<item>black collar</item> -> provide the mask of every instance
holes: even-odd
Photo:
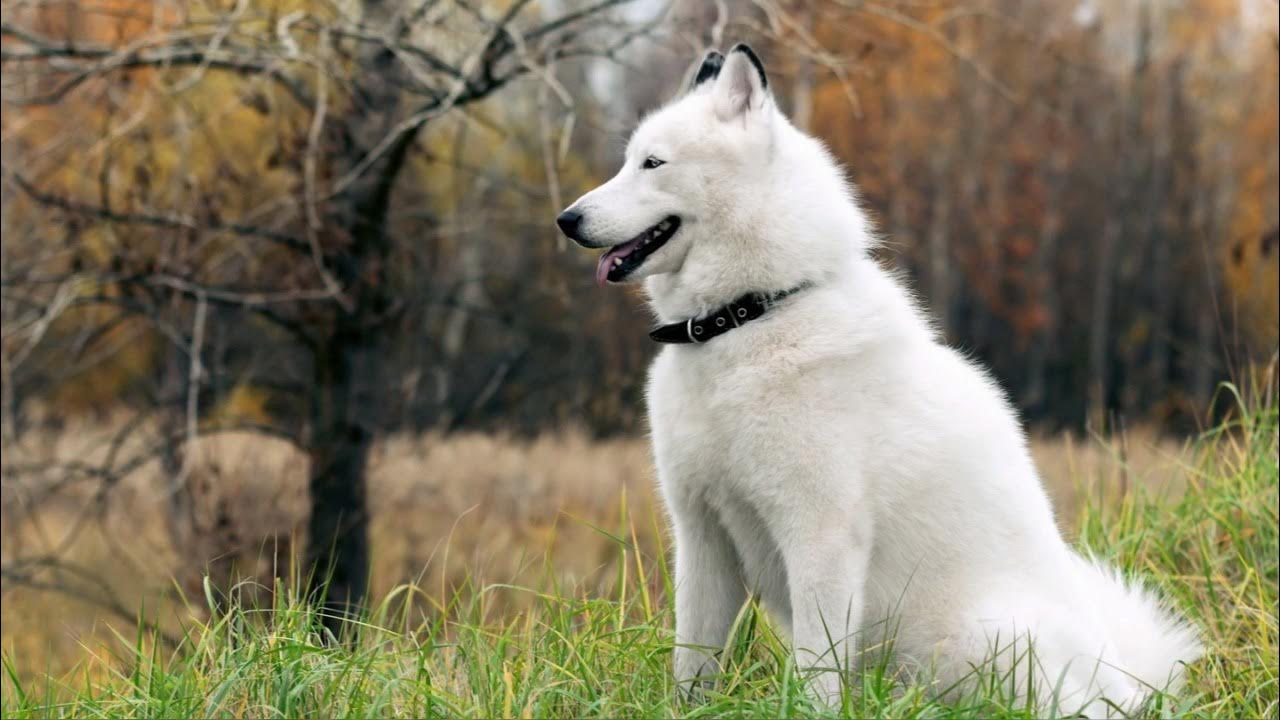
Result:
[[[648,333],[653,340],[662,343],[686,344],[690,343],[701,344],[762,316],[781,300],[810,287],[811,283],[805,282],[792,288],[772,293],[749,293],[703,317],[660,326]]]

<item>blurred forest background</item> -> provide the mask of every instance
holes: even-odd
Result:
[[[761,0],[734,2],[628,0],[11,0],[0,11],[3,70],[0,397],[5,643],[60,644],[104,613],[128,621],[151,591],[207,605],[241,575],[260,578],[318,566],[331,571],[330,604],[339,611],[366,591],[432,575],[443,596],[485,566],[505,581],[548,551],[576,580],[610,572],[590,526],[617,527],[628,495],[650,548],[661,534],[642,433],[648,317],[636,293],[592,286],[593,257],[566,244],[551,222],[559,208],[615,171],[627,133],[644,113],[674,95],[701,51],[746,39],[765,57],[780,105],[843,160],[885,236],[884,261],[905,271],[949,340],[990,366],[1034,430],[1051,484],[1072,462],[1101,473],[1060,434],[1138,429],[1154,448],[1207,423],[1218,382],[1274,370],[1277,345],[1279,43],[1274,0]]]

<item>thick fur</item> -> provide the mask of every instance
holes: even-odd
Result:
[[[1143,588],[1073,551],[1060,536],[1017,417],[995,382],[978,365],[940,342],[908,290],[867,255],[875,237],[841,170],[818,141],[798,131],[776,108],[759,63],[737,47],[685,95],[649,116],[633,134],[619,175],[570,206],[583,215],[579,242],[594,247],[616,246],[673,214],[684,223],[628,280],[642,278],[660,322],[676,322],[708,312],[749,291],[772,292],[812,282],[760,319],[702,345],[668,346],[654,362],[647,391],[658,477],[672,519],[676,558],[676,676],[683,683],[717,672],[716,655],[748,595],[756,595],[792,639],[801,666],[814,669],[815,690],[825,699],[839,697],[841,673],[852,669],[856,653],[890,637],[898,662],[928,672],[941,689],[986,662],[1007,668],[1029,641],[1043,708],[1101,716],[1137,706],[1152,688],[1167,688],[1200,653],[1196,634]],[[650,156],[665,163],[646,170]]]

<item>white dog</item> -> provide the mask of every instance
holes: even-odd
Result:
[[[1200,653],[1196,634],[1148,592],[1068,548],[1059,533],[1017,419],[996,383],[971,361],[940,343],[908,291],[867,255],[875,235],[841,170],[821,144],[793,127],[774,105],[762,63],[742,44],[726,56],[709,52],[687,93],[646,118],[630,140],[619,174],[566,209],[556,221],[567,235],[585,247],[606,248],[595,273],[601,283],[644,279],[659,322],[654,338],[669,343],[651,367],[648,397],[658,476],[675,532],[677,680],[687,683],[718,671],[716,656],[746,598],[756,595],[791,638],[800,666],[811,669],[819,696],[836,699],[856,651],[892,637],[894,655],[945,686],[986,661],[1007,670],[1030,642],[1042,708],[1101,715],[1137,706],[1153,687],[1167,688]]]

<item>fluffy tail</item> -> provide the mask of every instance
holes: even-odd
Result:
[[[1176,693],[1182,686],[1185,666],[1202,656],[1203,648],[1197,630],[1183,619],[1154,593],[1135,579],[1126,579],[1119,571],[1096,560],[1079,557],[1078,561],[1083,586],[1093,597],[1113,648],[1122,665],[1121,669],[1151,688]]]

